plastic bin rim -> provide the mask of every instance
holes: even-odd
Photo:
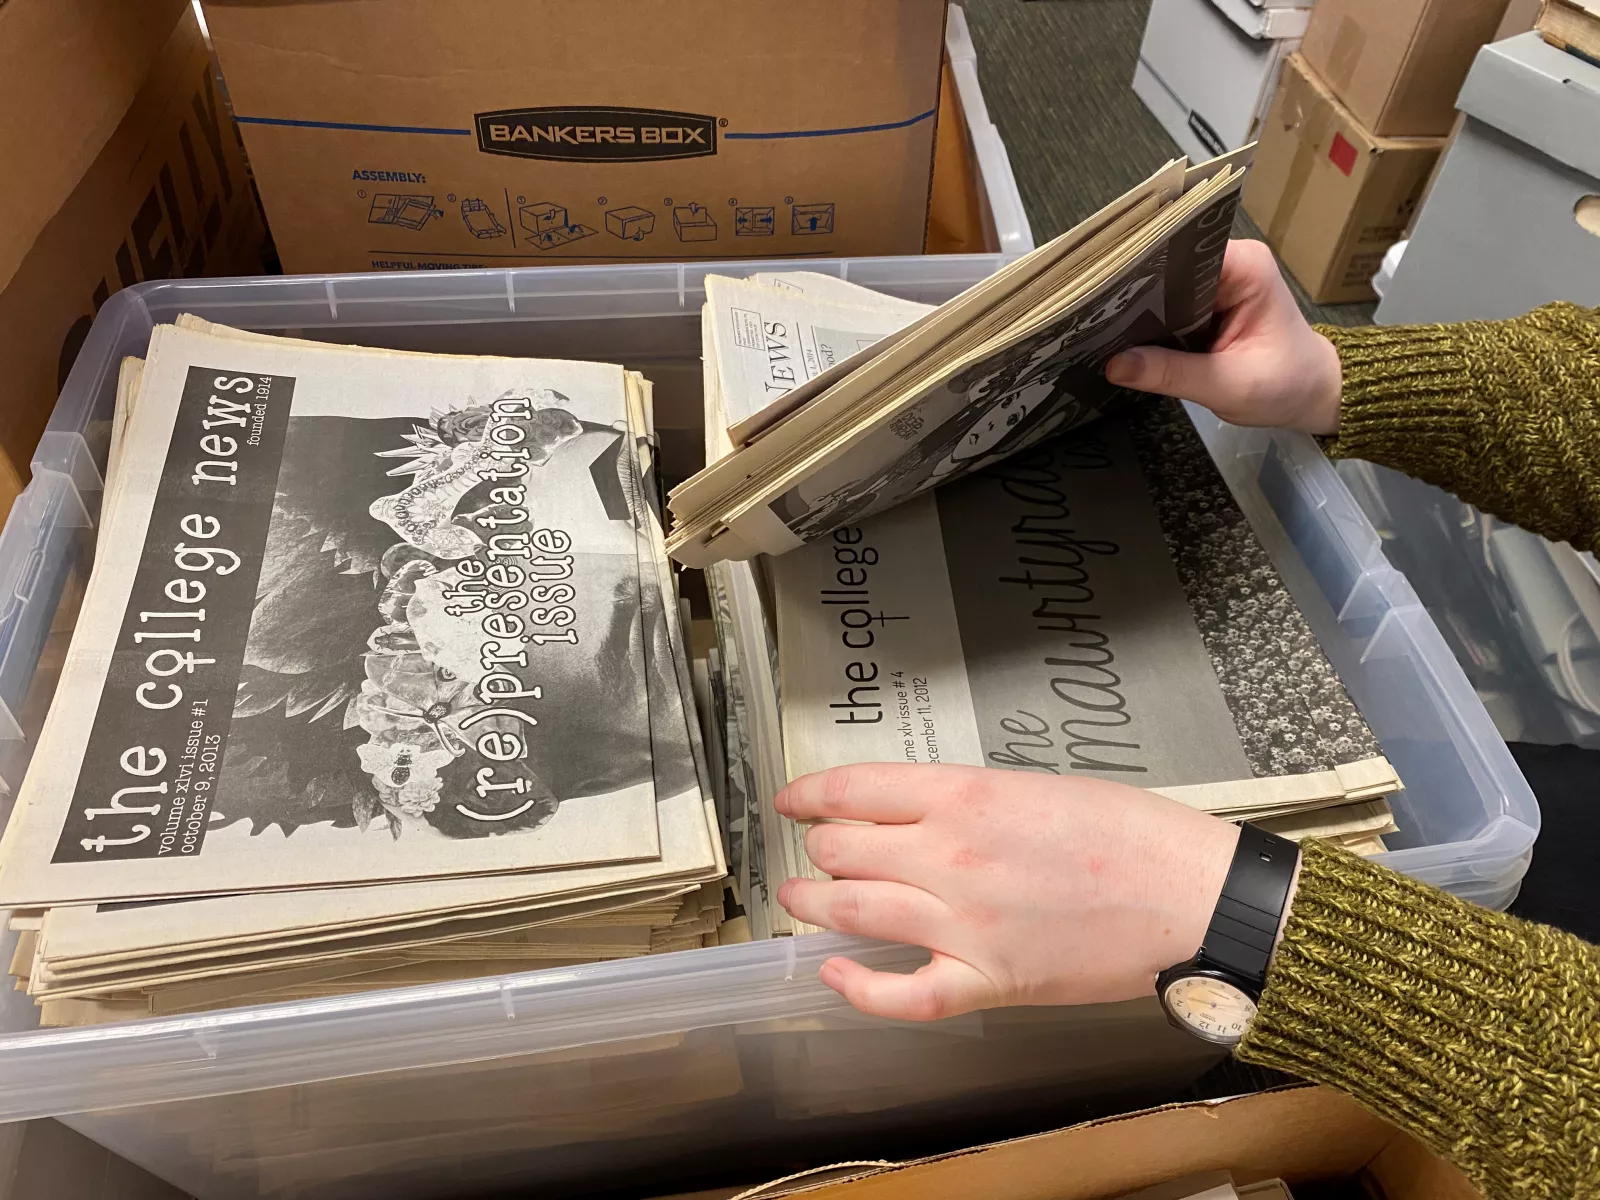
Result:
[[[705,275],[720,273],[742,278],[758,272],[810,271],[849,281],[853,275],[878,269],[891,272],[910,263],[948,265],[950,271],[932,272],[915,280],[920,286],[971,280],[974,284],[1022,255],[997,252],[916,256],[744,259],[702,261],[465,268],[431,271],[380,271],[150,280],[124,288],[109,298],[100,311],[115,313],[119,307],[139,305],[145,310],[183,311],[163,302],[167,292],[203,296],[208,292],[275,291],[287,284],[321,288],[326,300],[339,303],[365,299],[354,289],[411,280],[481,281],[485,286],[452,296],[380,297],[384,305],[435,304],[452,299],[508,299],[506,316],[527,320],[568,319],[555,315],[517,313],[511,306],[507,285],[527,280],[574,281],[639,277],[638,289],[606,287],[589,295],[669,294],[666,279],[676,279],[680,302],[687,308],[689,294],[701,292]],[[266,307],[302,307],[312,298],[298,289],[295,295],[265,302]],[[575,295],[571,288],[543,287],[516,295],[532,299],[544,294]],[[468,322],[483,322],[504,319],[499,314],[469,317]],[[346,323],[331,309],[328,325]],[[292,323],[298,327],[320,327],[299,318]],[[451,323],[434,318],[428,324]]]
[[[0,1122],[212,1097],[395,1071],[413,1071],[661,1036],[730,1024],[854,1011],[837,993],[821,984],[816,975],[824,960],[843,953],[883,970],[909,971],[927,960],[926,950],[825,933],[567,968],[552,968],[457,982],[0,1037],[0,1061],[17,1085],[0,1088]],[[374,1068],[374,1021],[382,1021],[383,1064]],[[725,1008],[729,990],[739,990],[743,1002],[736,1014]],[[107,1069],[104,1056],[120,1052],[122,1060]]]

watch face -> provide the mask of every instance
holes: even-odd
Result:
[[[1235,1045],[1241,1040],[1256,1015],[1257,1007],[1254,1001],[1238,987],[1222,979],[1204,975],[1188,975],[1168,983],[1163,995],[1164,1006],[1172,1016],[1198,1037],[1218,1044]]]

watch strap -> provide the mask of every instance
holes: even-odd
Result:
[[[1197,959],[1251,982],[1258,997],[1263,986],[1299,856],[1297,844],[1244,822],[1225,883]]]

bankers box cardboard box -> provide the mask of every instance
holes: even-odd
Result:
[[[262,229],[237,137],[213,77],[211,61],[197,20],[186,0],[7,0],[0,8],[0,244],[0,509],[1,518],[30,478],[30,465],[59,391],[97,310],[110,294],[132,283],[177,275],[259,273]]]
[[[1383,324],[1507,318],[1561,299],[1586,306],[1600,305],[1600,68],[1545,43],[1535,31],[1483,47],[1460,97],[1466,124],[1447,154],[1377,318]],[[1570,631],[1557,628],[1551,648],[1570,640]],[[1526,629],[1542,626],[1531,611],[1523,615]]]
[[[1285,65],[1282,83],[1262,131],[1259,148],[1242,199],[1244,209],[1316,303],[1368,302],[1376,297],[1370,283],[1389,247],[1404,236],[1444,143],[1444,138],[1385,138],[1369,133],[1298,54]]]
[[[1186,154],[1195,162],[1239,148],[1255,139],[1275,92],[1285,60],[1299,47],[1309,10],[1295,7],[1258,7],[1244,0],[1153,0],[1136,64],[1132,88]]]
[[[1479,48],[1493,39],[1507,13],[1509,0],[1317,0],[1300,52],[1343,104],[1374,135],[1396,137],[1449,135],[1454,122],[1456,97]]]
[[[939,95],[946,0],[675,0],[452,0],[205,0],[203,6],[279,253],[291,273],[705,258],[915,254],[923,250]]]

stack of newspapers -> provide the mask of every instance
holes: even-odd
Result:
[[[777,815],[769,801],[789,778],[858,761],[962,764],[1120,781],[1292,837],[1320,836],[1370,854],[1394,828],[1387,797],[1401,784],[1180,406],[1120,391],[1104,381],[1104,362],[1131,345],[1204,346],[1244,165],[1240,155],[1191,168],[1177,161],[1090,220],[936,310],[808,272],[708,279],[703,317],[707,468],[671,493],[673,556],[706,569],[717,635],[714,679],[731,866],[755,936],[802,932],[773,901],[772,888],[793,875],[819,876],[804,855],[802,827]]]
[[[123,364],[97,555],[53,702],[0,850],[0,903],[22,933],[12,970],[52,1024],[74,1024],[591,962],[718,943],[723,919],[725,864],[703,761],[680,610],[656,500],[650,384],[635,373],[600,364],[397,353],[258,336],[186,318],[155,330],[146,359]]]

